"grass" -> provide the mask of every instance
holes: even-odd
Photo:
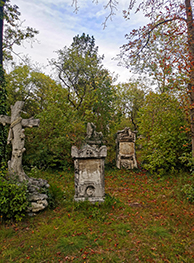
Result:
[[[34,217],[27,217],[21,222],[16,223],[10,222],[0,224],[0,262],[28,262],[32,263],[55,262],[117,262],[168,262],[173,263],[188,262],[186,263],[194,262],[194,208],[193,204],[189,202],[181,190],[185,184],[193,184],[193,178],[189,175],[168,176],[160,178],[151,176],[141,171],[131,171],[114,169],[105,171],[105,184],[106,198],[104,204],[91,204],[87,202],[79,203],[73,202],[74,190],[74,175],[73,171],[63,172],[44,172],[36,171],[36,176],[47,179],[51,185],[52,194],[51,198],[55,197],[57,202],[55,209],[48,209],[40,213]]]

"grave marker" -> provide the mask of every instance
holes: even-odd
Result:
[[[127,169],[130,169],[137,168],[137,163],[135,153],[135,141],[136,137],[135,133],[130,130],[130,128],[126,127],[125,129],[117,132],[116,145],[117,150],[116,151],[116,164],[117,168],[121,169],[121,167],[123,167]]]
[[[76,146],[72,146],[71,155],[74,160],[75,178],[75,192],[74,201],[83,201],[88,200],[93,203],[98,202],[103,202],[105,193],[104,176],[104,166],[105,158],[107,155],[107,147],[103,146],[99,147],[102,143],[103,134],[95,131],[95,127],[93,123],[88,123],[87,127],[87,131],[86,144],[79,150]]]

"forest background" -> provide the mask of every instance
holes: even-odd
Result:
[[[7,98],[2,100],[4,105],[6,100],[6,113],[10,113],[10,107],[18,100],[25,100],[25,105],[23,117],[39,117],[41,125],[38,129],[26,129],[26,152],[24,156],[24,164],[29,167],[65,169],[72,165],[70,151],[72,144],[80,147],[86,134],[86,122],[93,122],[96,126],[98,131],[102,131],[108,148],[107,164],[114,165],[115,155],[115,140],[114,136],[117,131],[127,126],[137,132],[138,144],[142,146],[142,166],[152,172],[163,173],[180,169],[191,168],[192,164],[191,152],[192,124],[191,118],[193,109],[191,97],[190,76],[190,57],[188,33],[187,13],[183,2],[175,4],[170,2],[171,12],[168,5],[163,5],[163,12],[156,13],[156,7],[162,5],[162,1],[156,1],[152,8],[155,12],[149,13],[149,9],[144,9],[150,5],[149,1],[144,1],[140,6],[151,21],[147,26],[134,30],[126,38],[129,44],[123,45],[119,56],[120,64],[130,68],[134,73],[138,73],[140,77],[135,79],[131,79],[126,83],[115,84],[115,77],[103,65],[104,56],[98,54],[98,48],[95,43],[95,38],[84,33],[73,38],[72,44],[57,51],[57,58],[50,61],[55,77],[44,74],[41,68],[36,69],[28,59],[17,66],[13,61],[14,46],[21,45],[25,39],[33,41],[38,31],[29,27],[21,28],[20,14],[17,6],[12,6],[10,1],[6,1],[4,9],[5,18],[3,50],[5,63],[12,63],[12,71],[5,73],[6,89]],[[117,4],[113,1],[109,2],[111,17]],[[122,11],[126,20],[128,18],[129,10]],[[176,18],[177,8],[181,10]],[[12,149],[8,149],[7,159]],[[132,0],[129,9],[133,7]]]
[[[150,22],[146,25],[126,35],[127,44],[123,46],[118,57],[120,64],[130,69],[141,77],[122,83],[115,82],[115,78],[103,64],[104,57],[100,55],[94,37],[85,33],[75,35],[71,44],[58,50],[56,58],[50,61],[53,72],[52,76],[45,74],[42,67],[36,68],[29,59],[15,65],[12,58],[16,46],[21,45],[25,40],[33,42],[38,31],[30,27],[21,27],[19,8],[8,1],[0,1],[0,27],[1,31],[0,52],[0,115],[10,115],[10,107],[18,100],[22,100],[26,103],[22,113],[23,118],[35,117],[40,119],[40,128],[25,128],[26,141],[25,145],[26,151],[23,159],[24,169],[28,176],[47,179],[50,185],[48,193],[49,208],[34,217],[25,216],[28,203],[26,184],[7,178],[7,162],[10,158],[11,148],[5,145],[9,128],[0,124],[0,234],[0,262],[9,262],[93,262],[193,262],[193,229],[193,215],[194,189],[192,148],[193,138],[193,66],[194,50],[193,1],[153,0],[139,1],[139,8]],[[105,201],[101,204],[91,204],[87,202],[74,202],[74,179],[73,162],[70,154],[72,144],[81,147],[86,135],[86,122],[93,122],[99,131],[103,132],[108,151],[105,168]],[[139,169],[134,170],[116,169],[115,164],[115,133],[125,127],[129,127],[137,133],[136,150]],[[131,0],[123,13],[127,20],[135,2]],[[110,18],[118,4],[115,0],[108,3]],[[5,71],[2,66],[11,69]]]

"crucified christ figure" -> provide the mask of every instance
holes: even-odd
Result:
[[[24,146],[25,140],[24,127],[38,127],[40,122],[39,119],[32,119],[34,118],[26,119],[22,119],[20,115],[21,114],[24,103],[23,101],[17,101],[14,106],[11,106],[11,117],[9,116],[4,115],[0,115],[0,121],[3,125],[10,124],[10,128],[7,141],[8,145],[10,142],[12,145],[12,154],[11,159],[8,163],[8,171],[10,176],[14,176],[16,177],[18,176],[19,181],[23,181],[28,179],[28,177],[25,173],[22,166],[22,157],[23,153],[25,150]]]

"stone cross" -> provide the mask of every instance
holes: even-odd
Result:
[[[8,171],[10,176],[18,176],[19,181],[23,181],[28,179],[28,177],[25,173],[22,166],[22,155],[25,150],[24,146],[25,140],[24,127],[38,127],[40,122],[39,119],[32,119],[34,118],[26,119],[22,119],[20,115],[21,114],[24,103],[23,101],[17,101],[14,106],[11,106],[11,118],[10,116],[0,115],[0,121],[3,125],[10,124],[10,128],[7,141],[8,145],[11,141],[12,145],[12,154],[11,159],[8,163]]]

